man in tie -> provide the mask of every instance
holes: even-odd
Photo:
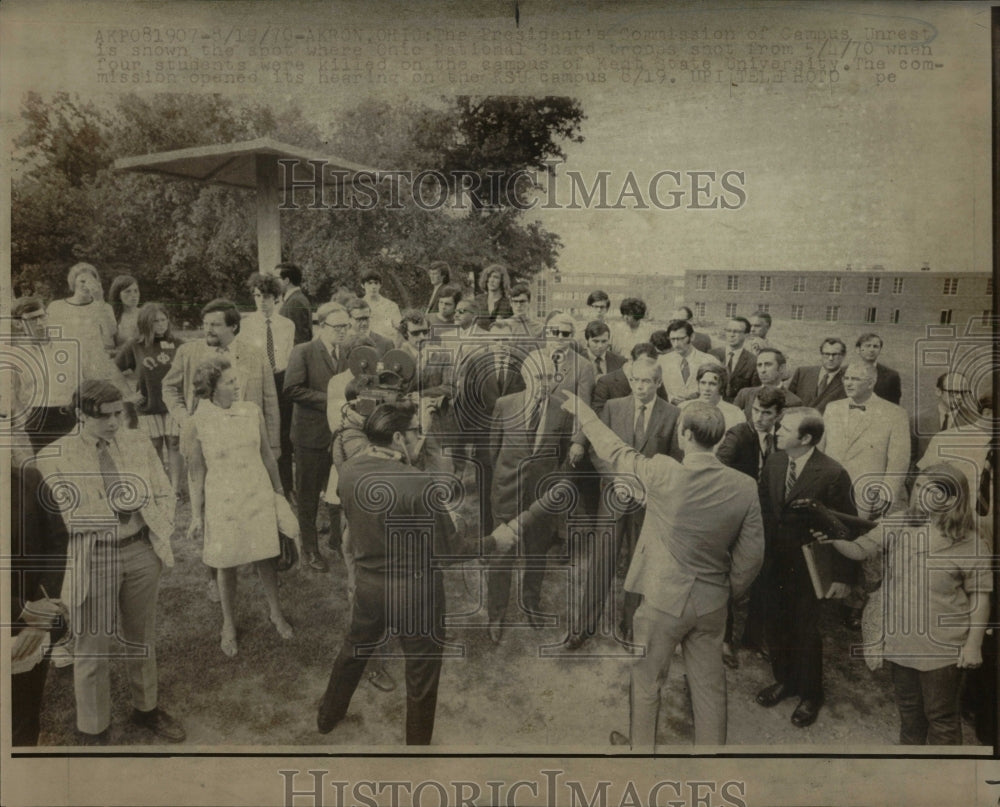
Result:
[[[978,410],[967,378],[962,373],[951,372],[942,374],[936,379],[934,402],[918,410],[911,422],[911,474],[915,465],[925,454],[931,439],[936,433],[952,429],[971,426],[975,427],[979,418]]]
[[[883,339],[876,333],[864,333],[856,340],[856,349],[859,359],[874,368],[876,372],[876,380],[874,388],[874,393],[881,398],[897,405],[900,403],[902,395],[901,390],[901,380],[898,372],[878,362],[879,357],[883,348]]]
[[[701,332],[693,331],[691,341],[694,349],[704,353],[713,353],[712,339],[708,334]],[[693,313],[690,307],[683,305],[675,310],[671,316],[671,320],[678,321],[685,321],[693,324]]]
[[[663,373],[663,382],[669,401],[675,405],[698,396],[697,370],[701,365],[716,362],[714,357],[695,349],[692,343],[693,328],[688,321],[675,320],[668,324],[666,331],[672,349],[660,356],[659,360]]]
[[[591,362],[593,366],[595,379],[619,369],[624,365],[625,361],[623,357],[610,349],[610,328],[606,323],[600,320],[593,320],[587,324],[584,331],[585,343],[585,355]]]
[[[608,401],[617,398],[626,397],[632,394],[628,375],[624,366],[596,379],[591,401],[591,406],[598,415]],[[633,346],[630,352],[630,357],[633,361],[642,356],[647,356],[657,360],[659,353],[651,342],[640,342]],[[656,391],[657,396],[666,401],[666,393],[661,382]]]
[[[823,414],[829,402],[843,399],[846,395],[843,385],[843,364],[847,350],[845,343],[841,339],[834,337],[825,338],[820,347],[821,365],[796,368],[786,388],[801,399],[803,405],[815,408]]]
[[[332,437],[327,421],[327,391],[331,377],[347,368],[344,346],[351,329],[351,320],[345,308],[337,303],[326,303],[317,310],[317,335],[312,341],[293,347],[285,378],[285,392],[294,403],[291,432],[297,464],[296,483],[298,518],[305,564],[314,571],[325,572],[330,569],[318,548],[316,519],[320,497],[326,488],[331,462],[330,446]],[[339,524],[330,526],[335,533]]]
[[[758,704],[770,708],[791,697],[798,696],[800,701],[790,717],[794,726],[805,727],[815,722],[824,700],[822,677],[822,639],[819,627],[820,602],[815,593],[801,547],[814,539],[808,525],[789,505],[797,499],[812,499],[835,511],[856,515],[851,493],[851,480],[846,470],[816,447],[824,436],[824,421],[816,409],[796,407],[784,411],[777,433],[777,449],[767,459],[762,469],[759,490],[765,533],[765,574],[761,582],[765,604],[765,634],[775,682],[759,692],[756,698]],[[846,595],[854,573],[853,563],[838,555],[833,568],[834,582],[826,595],[831,598],[840,598]]]
[[[369,340],[373,345],[379,359],[394,346],[392,339],[383,334],[377,333],[371,329],[371,308],[363,298],[355,298],[347,303],[346,308],[350,317],[356,341],[363,343]]]
[[[742,388],[732,403],[743,410],[747,418],[751,418],[751,405],[759,390],[763,387],[783,388],[782,380],[785,376],[787,367],[785,356],[782,352],[774,348],[762,348],[757,355],[756,371],[761,385]],[[801,406],[801,399],[789,390],[785,390],[785,399],[786,407]]]
[[[295,342],[295,322],[277,312],[277,302],[282,295],[280,281],[274,276],[254,272],[248,283],[254,299],[256,310],[242,318],[238,339],[264,353],[274,377],[275,386],[279,400],[281,454],[278,463],[283,489],[290,493],[293,488],[292,459],[292,444],[290,438],[290,427],[292,412],[292,403],[283,392],[284,376],[290,354]]]
[[[63,591],[74,639],[74,689],[79,742],[90,745],[107,744],[111,719],[111,658],[125,658],[132,706],[131,722],[172,743],[186,739],[182,724],[158,707],[158,682],[155,646],[155,614],[159,581],[163,567],[174,565],[170,541],[174,526],[175,494],[150,441],[139,431],[122,429],[124,406],[121,392],[108,381],[84,380],[72,401],[81,431],[58,440],[39,463],[39,470],[54,492],[72,490],[72,495],[54,496],[69,533],[69,557]]]
[[[728,375],[728,381],[721,395],[726,402],[731,403],[739,391],[745,387],[759,385],[759,380],[756,373],[756,355],[746,347],[746,341],[750,331],[750,321],[743,317],[733,317],[727,322],[724,332],[726,343],[725,348],[717,348],[710,351],[726,368]]]

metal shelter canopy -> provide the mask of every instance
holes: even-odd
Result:
[[[114,169],[256,190],[257,214],[258,268],[262,273],[273,273],[276,265],[281,262],[281,239],[279,213],[280,191],[290,188],[293,180],[300,187],[317,182],[335,184],[347,181],[358,172],[375,172],[372,168],[285,144],[267,137],[249,141],[197,147],[117,159],[114,164]],[[282,169],[277,161],[285,159],[296,160],[303,164],[293,171]],[[320,160],[324,165],[322,176],[317,175],[308,163]]]

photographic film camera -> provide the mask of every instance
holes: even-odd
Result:
[[[390,350],[379,360],[375,349],[367,346],[354,347],[348,357],[348,366],[353,376],[358,395],[353,404],[355,410],[366,419],[376,407],[384,403],[396,403],[407,398],[409,387],[416,371],[416,365],[412,357],[401,350]]]

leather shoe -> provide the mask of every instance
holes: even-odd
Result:
[[[807,699],[802,699],[792,714],[791,721],[796,727],[803,728],[813,724],[816,720],[822,705],[822,701]]]
[[[729,668],[734,670],[739,668],[739,660],[731,645],[727,643],[724,643],[722,649],[722,657],[724,665]]]
[[[317,730],[322,734],[328,734],[340,721],[329,716],[325,711],[322,704],[321,704],[317,714]]]
[[[325,559],[317,552],[310,552],[305,554],[305,565],[309,568],[315,571],[324,573],[329,571],[329,567]]]
[[[631,744],[630,738],[616,730],[612,730],[609,737],[610,744],[614,746],[630,746]]]
[[[792,696],[794,693],[783,683],[775,683],[759,691],[756,697],[756,702],[760,705],[769,708]]]
[[[186,738],[186,733],[181,723],[159,708],[148,711],[133,710],[131,722],[136,725],[147,729],[159,737],[169,742],[183,742]]]
[[[503,627],[500,621],[495,621],[491,620],[489,623],[488,629],[490,640],[496,645],[500,644],[503,633]]]

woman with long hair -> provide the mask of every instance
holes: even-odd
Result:
[[[169,413],[162,397],[162,381],[172,364],[177,348],[184,342],[174,335],[166,309],[158,303],[147,303],[139,310],[137,318],[137,336],[129,340],[118,352],[115,361],[121,372],[132,371],[135,375],[138,397],[135,404],[138,415],[138,425],[150,438],[159,456],[163,457],[165,448],[167,465],[174,490],[179,493],[183,488],[183,466],[179,451],[180,427]]]
[[[493,264],[483,269],[479,282],[481,293],[475,298],[480,310],[480,326],[488,329],[496,319],[508,318],[514,315],[510,300],[510,279],[507,269],[500,264]]]
[[[982,642],[989,617],[991,584],[991,550],[977,533],[977,521],[973,513],[968,482],[961,470],[947,463],[939,463],[922,470],[915,480],[906,519],[887,518],[874,530],[852,542],[836,540],[833,544],[840,553],[858,561],[882,551],[884,560],[881,600],[883,648],[875,650],[890,666],[900,718],[900,745],[960,745],[962,741],[960,698],[964,671],[982,666]]]
[[[133,276],[126,274],[115,276],[110,287],[109,298],[117,328],[116,342],[119,346],[138,336],[138,326],[137,322],[140,302],[140,292],[138,282]]]

